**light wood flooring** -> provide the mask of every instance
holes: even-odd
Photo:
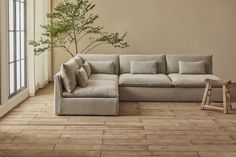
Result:
[[[120,104],[120,116],[69,116],[59,117],[54,115],[53,93],[51,84],[44,89],[39,91],[36,96],[28,99],[10,112],[4,117],[0,119],[0,157],[22,156],[23,157],[33,156],[42,157],[46,156],[73,157],[167,157],[236,157],[236,110],[226,115],[217,111],[201,111],[199,108],[200,103],[135,103],[129,102]],[[236,109],[236,103],[232,105]]]

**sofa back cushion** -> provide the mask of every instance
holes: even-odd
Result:
[[[112,74],[113,76],[114,72],[114,61],[89,61],[89,64],[91,68],[92,74]]]
[[[157,67],[157,73],[166,74],[166,62],[165,55],[120,55],[120,74],[129,73],[131,72],[131,68],[130,67],[131,61],[156,61]]]
[[[157,66],[156,61],[131,61],[130,63],[131,69],[131,73],[134,74],[156,74],[157,72]]]
[[[187,62],[179,61],[179,73],[182,74],[206,74],[206,68],[205,63],[204,61],[196,62]]]
[[[204,61],[206,69],[205,70],[206,74],[211,74],[213,73],[212,62],[212,55],[204,55],[200,56],[192,55],[166,55],[167,65],[167,72],[168,74],[173,73],[179,73],[179,61],[188,62],[195,62]]]
[[[95,61],[113,61],[114,67],[114,74],[117,74],[118,76],[119,70],[119,57],[118,55],[110,54],[88,54],[84,55],[79,55],[83,61],[83,62],[88,61],[88,62]]]

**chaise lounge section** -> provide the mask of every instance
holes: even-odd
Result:
[[[86,88],[82,88],[78,86],[72,93],[66,92],[63,86],[61,74],[59,73],[55,75],[55,105],[55,110],[57,115],[118,115],[119,107],[118,77],[119,61],[118,55],[81,55],[82,62],[89,61],[114,61],[114,74],[101,74],[92,72]]]

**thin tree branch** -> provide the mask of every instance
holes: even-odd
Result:
[[[65,51],[66,49],[66,53],[67,52],[73,57],[74,57],[73,52],[72,54],[68,48],[65,47],[67,46],[61,45],[55,45],[55,47],[63,48]]]
[[[74,57],[73,53],[70,52],[69,49],[66,48],[66,46],[60,46],[63,48],[73,57]]]
[[[85,32],[87,33],[85,33],[80,37],[79,38],[77,41],[79,42],[82,38],[89,34],[90,33]]]
[[[83,14],[79,16],[81,17],[85,16],[86,13],[91,10],[91,9],[87,11],[88,8],[92,6],[91,5],[87,5],[86,8],[84,8]]]
[[[72,19],[73,25],[73,32],[74,38],[75,42],[74,40],[76,50],[76,54],[78,54],[78,47],[77,42],[78,44],[77,39],[76,30],[75,23],[74,19]]]
[[[96,45],[95,45],[86,51],[84,54],[86,54],[93,49],[99,46],[107,44],[108,43],[100,43]]]
[[[81,54],[85,51],[93,44],[97,42],[98,41],[92,41],[90,44],[81,51],[80,52]]]

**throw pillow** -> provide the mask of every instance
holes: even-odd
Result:
[[[86,71],[82,66],[77,72],[77,81],[79,86],[84,88],[85,87],[88,85],[88,77]]]
[[[114,74],[114,61],[89,61],[89,65],[91,66],[92,73],[95,74]]]
[[[85,70],[89,79],[90,75],[91,77],[91,68],[88,62],[86,61],[83,65],[83,67]]]
[[[78,55],[77,54],[74,58],[78,64],[79,67],[82,67],[80,66],[84,63],[83,62],[80,56]]]
[[[131,61],[130,64],[131,68],[130,72],[131,70],[131,74],[157,74],[157,65],[156,61]]]
[[[206,68],[205,63],[204,61],[194,62],[187,62],[179,61],[179,73],[182,74],[206,74]]]
[[[61,69],[61,74],[62,80],[64,87],[67,92],[72,93],[76,87],[77,86],[76,73],[76,72],[79,68],[78,64],[73,57],[72,59],[71,59],[66,63],[62,64]]]

